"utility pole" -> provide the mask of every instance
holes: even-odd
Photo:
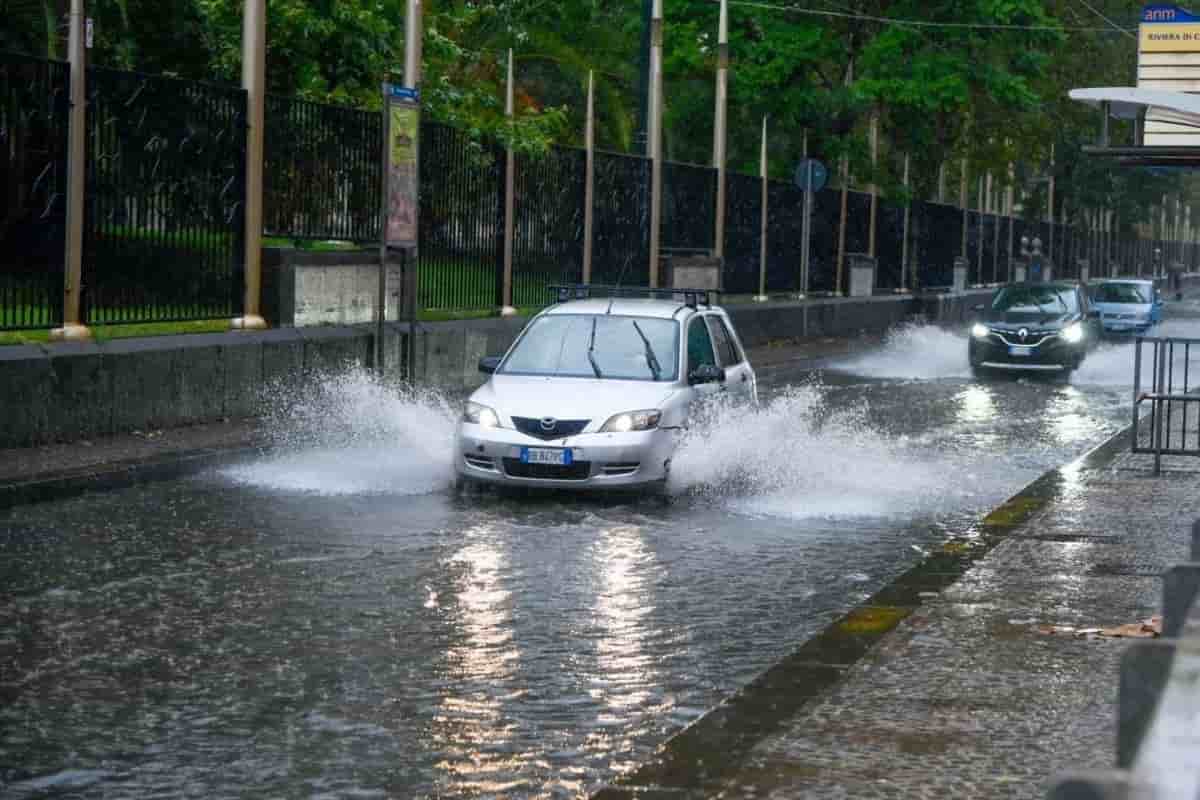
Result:
[[[65,259],[63,326],[50,332],[51,341],[91,339],[91,333],[82,320],[82,253],[86,168],[86,95],[85,91],[86,75],[84,31],[84,0],[71,0],[69,21],[70,109],[68,163],[67,232],[64,255]]]
[[[663,35],[663,0],[653,0],[651,31],[650,74],[650,98],[648,118],[649,152],[652,162],[651,168],[649,252],[649,288],[659,288],[659,282],[662,188],[662,57]]]
[[[243,17],[243,62],[242,83],[247,95],[246,198],[244,220],[244,291],[243,316],[233,319],[231,328],[243,330],[265,329],[268,325],[260,314],[261,288],[262,223],[265,92],[266,0],[244,0]]]
[[[718,37],[718,60],[715,93],[713,165],[717,172],[717,183],[715,209],[714,254],[723,264],[725,231],[727,132],[727,95],[729,58],[728,35],[728,0],[721,0]]]

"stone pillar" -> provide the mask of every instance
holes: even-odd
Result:
[[[850,263],[850,297],[869,297],[873,295],[875,282],[875,259],[868,254],[852,253],[847,255]]]
[[[953,292],[962,292],[966,290],[969,267],[969,261],[964,257],[960,256],[955,259],[953,269]]]

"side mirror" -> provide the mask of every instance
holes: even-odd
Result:
[[[689,383],[693,385],[724,382],[725,378],[725,374],[723,369],[713,364],[702,364],[691,372],[688,377]]]
[[[486,374],[494,374],[503,358],[499,356],[489,356],[480,359],[478,366],[479,372]]]

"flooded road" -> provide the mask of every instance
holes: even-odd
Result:
[[[1128,423],[1133,361],[1129,345],[1109,345],[1092,354],[1071,381],[974,381],[967,368],[965,338],[933,327],[899,330],[878,349],[813,373],[784,365],[760,371],[764,403],[757,412],[716,412],[693,430],[675,458],[671,498],[615,501],[564,497],[518,498],[450,491],[450,439],[457,405],[435,398],[403,399],[357,372],[328,381],[310,398],[282,407],[275,424],[285,445],[273,456],[198,476],[0,511],[0,798],[56,796],[573,797],[591,791],[644,760],[667,738],[952,535],[969,535],[980,515],[1044,472],[1088,450]]]

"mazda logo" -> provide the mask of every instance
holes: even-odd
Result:
[[[1023,341],[1028,338],[1029,332],[1027,328],[1021,328],[1018,332],[1019,338]]]
[[[540,421],[540,426],[543,431],[553,431],[557,425],[557,420],[553,417],[543,417]]]

